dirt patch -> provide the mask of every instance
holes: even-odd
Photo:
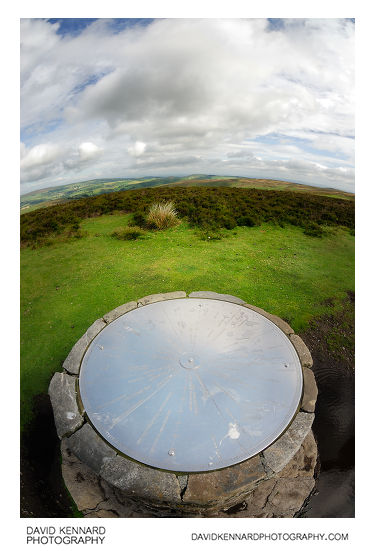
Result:
[[[322,471],[333,468],[344,469],[354,469],[354,431],[355,427],[354,406],[354,364],[355,356],[354,325],[355,303],[354,293],[348,292],[347,296],[338,309],[329,314],[316,319],[311,323],[309,329],[301,336],[311,351],[314,362],[313,369],[318,389],[318,400],[316,405],[315,418],[313,429],[317,439]]]
[[[348,291],[347,296],[339,307],[334,310],[334,301],[330,299],[324,302],[325,305],[332,307],[333,312],[312,320],[308,329],[301,336],[308,347],[314,359],[314,368],[323,365],[326,367],[331,366],[335,369],[338,367],[354,371],[355,353],[355,296],[352,291]]]
[[[314,320],[301,336],[311,352],[314,362],[313,369],[319,393],[315,413],[315,420],[312,428],[317,441],[320,463],[321,467],[316,486],[316,491],[299,516],[314,518],[345,518],[354,517],[354,469],[355,447],[354,357],[355,300],[354,293],[348,292],[344,301],[339,305],[332,303],[332,312]]]

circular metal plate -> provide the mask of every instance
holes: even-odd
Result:
[[[103,329],[91,343],[82,361],[79,383],[81,398],[90,421],[101,435],[120,452],[147,465],[173,471],[186,472],[210,471],[235,464],[255,455],[270,445],[287,427],[296,413],[302,393],[302,370],[296,351],[287,336],[275,325],[263,316],[243,306],[218,300],[193,298],[163,301],[141,307],[123,315]]]

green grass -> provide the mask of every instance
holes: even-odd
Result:
[[[222,230],[224,238],[220,240],[202,240],[197,232],[184,223],[164,231],[147,232],[146,237],[135,241],[121,241],[110,236],[117,227],[127,226],[130,216],[108,215],[81,221],[84,237],[36,249],[25,248],[21,252],[21,414],[23,428],[32,419],[32,396],[46,392],[53,372],[61,370],[62,363],[74,344],[92,322],[120,304],[149,294],[179,290],[187,291],[208,290],[235,295],[289,321],[295,332],[304,329],[311,318],[328,311],[330,307],[321,303],[329,298],[342,299],[347,290],[354,290],[354,238],[347,230],[327,228],[327,235],[320,239],[304,235],[301,227],[264,225],[251,228],[243,227],[230,231]]]

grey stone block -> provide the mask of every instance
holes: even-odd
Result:
[[[165,300],[177,299],[182,298],[186,298],[186,293],[183,291],[176,291],[174,292],[164,293],[149,295],[141,298],[136,302],[138,302],[138,306],[145,306],[145,305]]]
[[[302,339],[297,335],[295,334],[290,336],[290,339],[296,350],[301,362],[302,367],[312,367],[313,363],[312,357],[310,352],[305,344]]]
[[[137,308],[137,302],[133,301],[126,303],[117,307],[108,313],[103,316],[103,320],[108,324],[110,323],[119,317],[128,312]]]
[[[314,414],[312,413],[299,412],[286,432],[268,448],[263,453],[265,468],[270,469],[276,473],[280,472],[294,456],[298,451],[310,430],[314,419]]]
[[[84,334],[77,342],[73,347],[65,360],[63,364],[63,368],[67,371],[73,374],[78,374],[83,356],[87,348],[90,343],[94,338],[106,325],[105,321],[101,318],[93,323],[87,330]]]
[[[310,368],[304,367],[303,368],[304,392],[301,406],[301,410],[312,413],[315,411],[315,406],[317,398],[318,393],[318,389],[316,383],[314,374]]]
[[[103,501],[105,497],[101,488],[99,477],[87,466],[78,459],[69,449],[67,439],[64,438],[61,443],[62,467],[62,475],[66,486],[76,505],[79,510],[91,509],[95,509],[99,503]]]
[[[241,305],[246,303],[241,298],[226,294],[222,294],[214,292],[208,291],[196,291],[198,292],[193,292],[189,294],[189,298],[203,298],[221,300],[234,303],[239,304]]]
[[[294,333],[294,331],[289,325],[289,324],[277,316],[269,313],[262,309],[256,306],[248,304],[244,304],[245,307],[250,309],[262,315],[274,323],[280,329],[287,335],[290,335]]]
[[[310,430],[302,444],[302,445],[291,461],[279,472],[277,476],[287,478],[308,477],[313,478],[317,460],[317,447],[312,429]]]
[[[48,393],[51,400],[57,433],[60,439],[66,434],[70,434],[79,428],[83,424],[84,420],[79,411],[76,398],[77,396],[75,387],[76,383],[76,378],[67,374],[57,372],[53,376],[49,386]]]
[[[115,457],[116,453],[95,431],[87,422],[81,429],[74,433],[71,437],[67,439],[67,446],[80,460],[91,468],[95,473],[99,474],[100,470],[107,462]]]
[[[251,505],[260,509],[264,508],[268,500],[268,498],[271,494],[277,482],[277,478],[273,478],[263,482],[263,483],[257,486],[252,493],[250,498],[248,499],[248,503],[251,503]]]
[[[224,502],[238,495],[244,495],[252,490],[258,482],[267,476],[258,455],[240,464],[229,467],[218,471],[214,471],[200,474],[189,474],[187,489],[183,497],[183,503],[188,503],[203,504]]]
[[[315,482],[313,478],[305,478],[301,477],[292,479],[284,478],[278,479],[274,488],[269,497],[265,509],[270,511],[278,517],[291,516],[302,507],[304,502],[315,486]],[[290,516],[284,514],[290,512]]]
[[[100,474],[106,481],[115,486],[125,493],[131,496],[136,496],[140,498],[145,498],[153,502],[164,502],[181,503],[180,495],[181,489],[177,477],[173,474],[161,471],[144,466],[118,455],[105,463],[101,469]]]

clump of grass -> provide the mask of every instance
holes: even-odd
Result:
[[[164,203],[156,203],[152,204],[150,208],[146,217],[147,225],[151,228],[160,230],[172,227],[179,223],[177,212],[172,201]]]
[[[221,229],[217,228],[209,227],[199,229],[196,233],[197,235],[201,240],[210,242],[211,241],[218,241],[225,237],[224,233]]]
[[[111,236],[121,240],[135,240],[141,237],[144,237],[146,233],[143,229],[137,226],[126,226],[128,227],[120,228],[116,229],[111,235]]]
[[[78,225],[72,225],[68,230],[66,234],[68,238],[72,238],[80,239],[86,236],[88,232],[84,232]]]

